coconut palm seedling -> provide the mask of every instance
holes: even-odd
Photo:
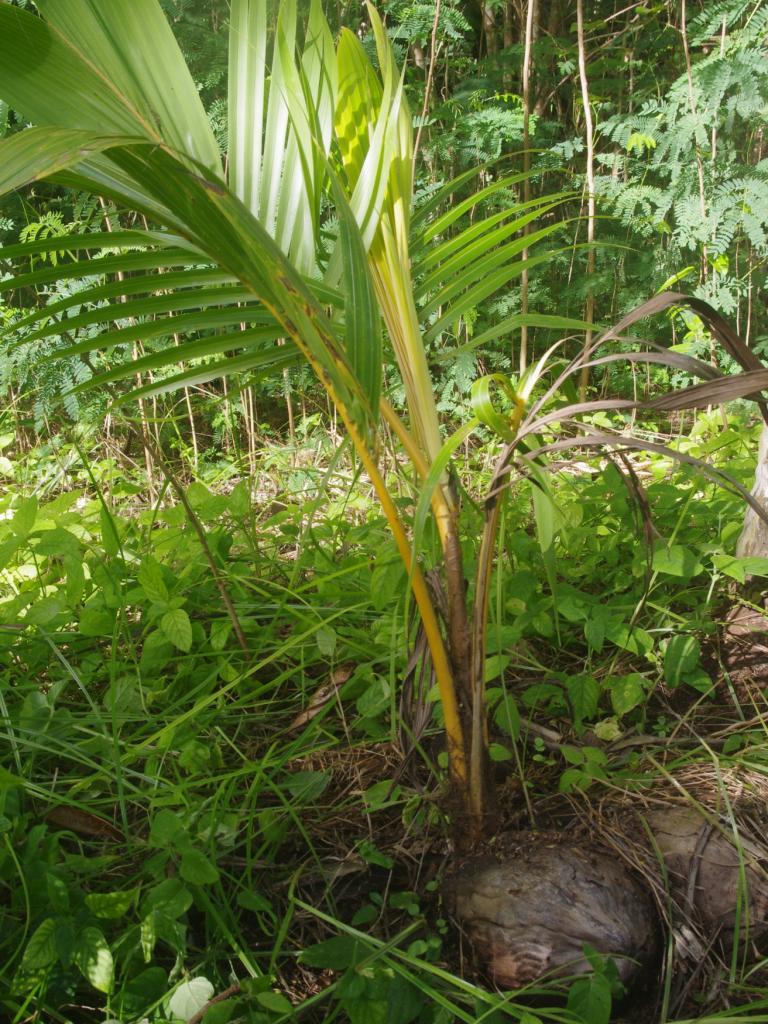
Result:
[[[37,0],[41,18],[10,4],[0,4],[0,98],[32,124],[0,142],[0,194],[43,178],[109,198],[131,214],[131,227],[5,247],[3,260],[16,260],[56,248],[72,257],[0,281],[3,292],[65,279],[83,281],[80,291],[20,317],[6,333],[27,343],[64,335],[71,341],[57,354],[101,360],[90,385],[105,386],[134,374],[177,368],[160,383],[134,388],[129,399],[234,374],[265,375],[305,359],[332,400],[376,494],[405,567],[426,638],[442,704],[458,835],[469,847],[481,843],[492,826],[492,794],[488,783],[484,680],[485,624],[501,502],[514,463],[533,479],[543,544],[551,546],[552,528],[543,459],[549,451],[576,445],[632,445],[628,438],[582,426],[585,412],[635,407],[623,399],[569,404],[561,398],[563,382],[583,368],[621,359],[678,366],[703,377],[706,383],[655,402],[657,409],[683,408],[758,391],[768,384],[768,371],[754,371],[724,383],[712,367],[652,345],[631,355],[597,353],[597,347],[654,309],[643,307],[572,363],[562,362],[556,345],[516,385],[498,376],[478,380],[472,393],[476,417],[446,441],[439,418],[426,348],[444,328],[548,255],[534,248],[559,226],[552,217],[523,237],[522,228],[557,209],[563,194],[513,204],[461,231],[456,225],[467,209],[520,183],[521,174],[498,174],[474,195],[448,206],[473,177],[467,174],[441,189],[414,214],[412,120],[385,31],[373,7],[368,8],[378,60],[377,73],[359,39],[345,29],[335,45],[318,0],[312,0],[302,39],[294,0],[282,0],[274,27],[268,24],[264,0],[232,0],[229,54],[229,151],[224,162],[189,73],[157,0]],[[474,582],[468,587],[463,562],[459,500],[450,473],[450,454],[482,422],[506,442],[491,489]],[[394,436],[411,464],[420,498],[413,522],[406,521],[379,468],[379,456],[388,433]],[[440,542],[446,611],[441,622],[419,555],[419,538],[430,513]],[[181,342],[105,369],[103,355],[122,345],[175,335]],[[405,394],[406,415],[398,415],[382,392],[382,366],[391,347]],[[563,317],[510,317],[475,342],[527,325],[573,328]],[[712,327],[733,343],[712,310],[698,304]],[[555,423],[566,436],[551,440]]]
[[[107,6],[92,0],[42,1],[39,18],[12,5],[0,5],[0,96],[34,125],[2,141],[2,191],[45,177],[103,196],[140,215],[146,227],[58,238],[55,247],[81,257],[4,281],[3,290],[99,274],[99,284],[26,315],[12,326],[26,343],[83,329],[89,336],[68,346],[59,355],[79,356],[162,335],[184,337],[184,344],[99,372],[90,384],[107,385],[121,377],[181,365],[162,388],[199,383],[225,374],[269,373],[305,358],[332,399],[384,511],[404,563],[425,632],[443,707],[451,772],[461,811],[477,841],[488,815],[484,765],[483,702],[462,564],[458,511],[425,346],[449,324],[544,256],[522,261],[522,227],[555,209],[563,195],[514,204],[461,232],[452,228],[478,202],[517,185],[521,174],[498,175],[476,194],[439,213],[443,205],[474,176],[451,182],[412,216],[413,160],[411,118],[385,31],[373,7],[369,11],[381,74],[376,73],[358,37],[344,29],[336,47],[318,1],[312,2],[303,40],[298,40],[295,0],[281,4],[270,47],[266,2],[237,0],[232,4],[229,57],[229,150],[224,163],[192,81],[157,0]],[[406,526],[378,468],[383,422],[395,436],[424,484],[441,545],[448,612],[443,630]],[[383,324],[406,392],[407,420],[397,414],[381,393]],[[6,247],[3,258],[14,259],[45,251],[46,242]],[[558,228],[553,219],[524,239],[528,249]],[[327,204],[338,222],[335,244],[326,252]],[[136,399],[160,389],[149,384],[132,392]],[[487,337],[514,326],[512,317]]]

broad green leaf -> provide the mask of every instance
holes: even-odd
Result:
[[[365,949],[359,941],[351,936],[344,935],[329,939],[308,947],[299,954],[299,960],[308,966],[323,969],[344,970],[357,964],[365,955]]]
[[[599,615],[592,615],[586,622],[584,626],[584,631],[585,637],[591,650],[598,652],[602,651],[604,645],[606,629],[606,621],[604,617]]]
[[[189,652],[192,645],[192,626],[187,612],[182,607],[170,610],[163,615],[160,624],[161,631],[175,647],[184,652]]]
[[[725,555],[715,555],[712,562],[719,571],[741,583],[745,582],[747,576],[768,576],[768,558],[757,556],[748,556],[736,557]]]
[[[609,682],[612,706],[617,715],[622,716],[642,704],[645,699],[647,680],[636,672]]]
[[[50,595],[36,600],[28,610],[25,621],[31,624],[38,625],[45,625],[51,622],[62,612],[65,607],[65,602],[57,596]]]
[[[92,155],[129,142],[128,137],[96,135],[92,132],[67,128],[33,127],[12,135],[0,141],[0,195],[12,191],[37,180],[48,177]],[[2,9],[0,9],[0,33],[2,30]]]
[[[592,718],[597,714],[600,692],[600,686],[594,677],[587,675],[569,677],[565,684],[568,695],[576,722],[580,724],[583,720]]]
[[[64,880],[48,872],[45,878],[47,896],[51,910],[58,914],[67,914],[70,910],[70,892],[69,887]]]
[[[165,1011],[171,1020],[186,1022],[199,1013],[210,1001],[214,995],[215,990],[213,984],[204,977],[198,977],[183,982],[179,985],[165,1003]]]
[[[55,918],[48,918],[33,932],[27,944],[23,955],[21,967],[25,971],[31,971],[47,967],[54,963],[57,958],[57,953],[55,939],[57,924]]]
[[[515,700],[511,694],[505,694],[497,705],[494,714],[494,721],[505,734],[516,740],[520,739],[521,728],[520,715]]]
[[[272,903],[263,895],[254,891],[240,889],[237,895],[237,904],[245,909],[258,913],[265,913],[274,919],[275,915]]]
[[[667,683],[672,687],[677,687],[691,673],[698,667],[700,653],[700,643],[694,636],[681,634],[671,637],[667,644],[664,656],[664,673]]]
[[[13,511],[13,516],[11,520],[11,528],[16,536],[20,538],[26,538],[33,528],[37,519],[38,511],[38,503],[37,499],[34,495],[27,498],[22,499]]]
[[[268,35],[266,21],[267,5],[259,0],[233,0],[230,11],[228,112],[229,116],[229,179],[234,192],[255,216],[259,215],[259,201],[267,78],[266,52]]]
[[[703,567],[697,556],[688,548],[681,545],[674,544],[670,546],[658,548],[653,554],[652,567],[654,571],[687,579],[691,578],[701,572]]]
[[[586,978],[578,980],[572,984],[568,996],[567,1008],[574,1013],[586,1024],[610,1024],[612,999],[610,983],[604,974],[593,974]]]
[[[417,1019],[430,1001],[427,995],[421,991],[417,985],[407,978],[396,972],[388,987],[387,1010],[385,1024],[408,1024]]]
[[[652,636],[646,631],[636,626],[631,629],[623,623],[613,623],[609,622],[606,627],[606,636],[613,643],[620,647],[633,653],[643,655],[652,650],[654,642]]]
[[[114,920],[119,919],[126,915],[134,904],[140,890],[135,888],[105,893],[90,893],[85,896],[85,903],[95,916],[103,919]]]
[[[316,643],[321,654],[325,657],[331,657],[334,653],[336,649],[338,638],[336,631],[331,626],[323,626],[316,632]]]
[[[291,794],[295,801],[303,803],[310,803],[318,798],[325,790],[330,782],[330,776],[327,772],[310,770],[295,772],[286,779],[285,787]]]
[[[190,846],[183,849],[181,854],[180,875],[187,882],[198,885],[208,885],[216,883],[219,878],[219,873],[216,867],[204,853],[196,848]]]
[[[139,113],[126,104],[125,98],[103,72],[83,59],[76,47],[69,44],[55,28],[30,12],[3,2],[0,6],[0,37],[3,41],[3,58],[0,62],[0,96],[14,109],[19,111],[37,125],[89,130],[100,135],[146,135],[151,126],[143,121]],[[153,51],[151,45],[145,54],[149,58]],[[159,143],[160,137],[155,130],[154,137]]]
[[[229,511],[235,518],[242,519],[246,517],[250,514],[252,506],[251,501],[251,494],[249,486],[246,480],[240,480],[235,486],[230,494],[228,499]]]
[[[509,655],[497,653],[485,658],[483,677],[486,683],[492,682],[502,677],[504,672],[512,660]]]
[[[178,841],[186,837],[186,831],[178,815],[174,812],[167,808],[163,808],[153,817],[148,842],[150,846],[157,847],[175,846]]]
[[[71,50],[81,55],[83,65],[89,67],[101,80],[101,92],[114,94],[135,119],[147,137],[163,139],[177,154],[184,154],[216,173],[222,172],[218,147],[198,91],[158,0],[133,0],[129,3],[104,3],[100,0],[40,0],[37,6],[44,17]],[[49,118],[33,118],[41,123],[49,122]]]
[[[266,1009],[273,1013],[282,1014],[290,1014],[293,1010],[293,1004],[283,994],[270,990],[257,993],[256,998],[257,1002]]]
[[[488,754],[492,762],[503,762],[511,760],[513,756],[512,751],[508,748],[498,743],[490,742],[488,749]]]
[[[56,527],[52,529],[43,529],[34,542],[34,550],[39,555],[57,556],[65,558],[77,557],[82,559],[82,545],[79,539],[70,531],[62,527]],[[41,519],[45,520],[48,514],[47,510],[44,506]]]
[[[149,890],[143,902],[143,911],[159,910],[166,916],[173,919],[178,918],[188,910],[193,901],[192,893],[176,878],[167,878]]]
[[[355,218],[338,183],[334,177],[333,182],[336,207],[339,218],[339,246],[341,255],[343,290],[345,301],[345,337],[346,349],[352,368],[361,384],[371,409],[378,410],[382,375],[382,353],[381,326],[376,297],[368,266],[366,250]]]
[[[103,504],[100,509],[100,527],[102,544],[105,553],[110,557],[116,556],[120,551],[120,539],[115,518]]]
[[[148,599],[153,602],[164,602],[168,600],[169,593],[164,580],[163,571],[159,561],[148,555],[142,562],[137,575],[137,579]]]
[[[141,1020],[142,1011],[148,1006],[159,1004],[163,997],[168,992],[168,972],[158,965],[139,971],[122,984],[116,1004],[120,1011],[123,1020]]]
[[[226,647],[228,639],[232,631],[232,623],[230,619],[226,618],[212,620],[210,628],[210,640],[211,648],[215,651],[221,651]]]
[[[114,978],[114,966],[112,954],[103,934],[98,928],[89,925],[76,934],[74,950],[74,961],[81,972],[94,988],[103,993],[109,993],[112,989]]]
[[[111,635],[114,629],[115,621],[113,613],[102,608],[84,608],[80,615],[78,631],[85,637],[98,637]]]

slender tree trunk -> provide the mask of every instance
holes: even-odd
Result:
[[[530,92],[530,76],[531,54],[536,0],[528,0],[524,36],[524,53],[522,73],[523,129],[523,171],[527,175],[530,170],[530,115],[531,111]],[[521,328],[519,366],[521,376],[527,367],[528,351],[528,327],[524,323]],[[524,269],[521,276],[521,313],[527,316],[529,309],[529,279],[528,270]],[[523,198],[526,203],[530,201],[530,179],[526,176],[523,183]],[[530,225],[526,224],[523,229],[523,237],[530,235]],[[528,260],[528,247],[521,252],[523,261]]]
[[[155,481],[150,442],[150,430],[144,400],[140,398],[138,404],[147,475],[148,487],[150,498],[154,502],[155,490]],[[102,210],[107,231],[111,233],[113,228],[107,209],[106,202],[103,197],[99,197],[99,202]],[[132,346],[132,355],[135,362],[139,357],[139,342],[135,340]],[[143,382],[140,374],[136,373],[137,387],[142,387]],[[124,279],[123,271],[118,271],[116,277],[121,283]],[[122,294],[117,301],[127,303],[127,297]],[[136,321],[131,317],[129,321],[132,326],[136,326]]]
[[[741,534],[737,543],[736,552],[737,556],[753,556],[768,557],[768,525],[757,514],[752,508],[748,506],[745,515],[744,523]],[[759,444],[758,458],[752,495],[759,502],[768,510],[768,426],[764,425],[762,431]]]
[[[485,43],[486,54],[489,56],[495,55],[498,51],[498,45],[497,30],[495,12],[493,5],[486,0],[482,0],[481,5],[482,26]]]
[[[420,119],[415,138],[413,149],[413,156],[412,173],[415,179],[418,155],[424,124],[429,112],[435,69],[440,45],[438,41],[438,33],[441,5],[441,0],[436,0],[432,29],[427,73],[424,98]]]
[[[507,0],[504,7],[503,24],[503,46],[505,50],[513,46],[514,40],[515,10],[513,0]]]
[[[689,101],[692,116],[696,117],[697,108],[693,84],[692,65],[687,33],[687,11],[686,0],[681,0],[681,34],[685,60]],[[702,221],[706,221],[706,199],[703,161],[698,140],[694,146],[697,171],[699,194],[699,205]],[[706,280],[708,268],[707,259],[707,246],[703,245],[700,268],[701,280]]]
[[[196,474],[199,467],[199,452],[197,434],[191,398],[191,391],[186,385],[183,389],[186,409],[190,427],[190,435],[193,451],[193,465]],[[176,332],[173,335],[174,344],[177,348],[181,347],[180,337]],[[179,365],[183,367],[185,364],[181,361]]]
[[[289,437],[292,446],[295,451],[296,445],[296,435],[295,420],[291,386],[288,368],[283,368],[283,376],[284,394],[288,421]]]
[[[586,180],[588,199],[587,241],[589,246],[587,261],[587,293],[584,319],[591,325],[594,321],[594,307],[593,280],[595,268],[594,242],[595,228],[594,157],[594,129],[590,101],[586,62],[586,49],[584,31],[584,7],[583,0],[576,0],[579,74],[584,112],[587,155],[586,160]],[[584,401],[589,375],[588,369],[585,365],[581,370],[580,389],[580,400]],[[590,326],[585,335],[585,353],[591,349],[593,332]]]
[[[246,434],[249,469],[251,476],[254,477],[256,473],[257,429],[255,406],[252,387],[247,387],[243,393],[243,400],[244,422]]]

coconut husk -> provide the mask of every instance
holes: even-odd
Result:
[[[612,788],[596,801],[595,791],[558,798],[542,817],[558,823],[557,833],[517,833],[501,837],[492,854],[466,861],[444,885],[445,900],[481,973],[499,988],[517,988],[549,977],[572,976],[591,970],[584,943],[615,960],[623,983],[629,988],[645,973],[643,967],[670,971],[670,1012],[676,1012],[694,988],[716,1002],[720,980],[736,951],[740,962],[753,961],[768,937],[768,779],[758,772],[708,763],[691,765],[656,779],[654,785],[638,790]],[[657,936],[661,930],[669,937],[663,958]]]
[[[629,986],[655,954],[658,924],[650,896],[621,861],[585,844],[576,844],[564,836],[521,833],[514,837],[506,836],[503,852],[467,860],[444,885],[445,906],[459,923],[481,971],[499,988],[519,988],[542,978],[582,975],[593,969],[584,952],[585,944],[602,955],[613,957],[623,983]]]
[[[768,936],[768,777],[741,767],[723,767],[711,763],[692,765],[656,780],[649,792],[610,792],[597,804],[575,796],[571,801],[578,823],[577,832],[585,832],[609,849],[629,867],[644,878],[672,940],[672,954],[668,966],[674,978],[672,1006],[681,1005],[695,982],[697,990],[708,989],[732,956],[737,945],[741,962],[755,961]]]

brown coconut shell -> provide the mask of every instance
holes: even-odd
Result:
[[[729,945],[737,924],[741,935],[750,934],[754,939],[768,931],[768,878],[765,868],[768,851],[764,845],[734,833],[727,825],[704,815],[694,807],[682,806],[649,813],[646,820],[665,863],[671,890],[680,906],[690,908],[707,934],[720,933]]]
[[[473,955],[494,984],[502,988],[519,988],[544,976],[574,976],[592,970],[584,954],[584,944],[615,960],[623,982],[629,985],[654,955],[658,922],[651,896],[619,859],[585,846],[575,845],[565,837],[522,836],[515,850],[500,860],[489,857],[470,859],[447,881],[444,889],[445,903],[469,941]]]
[[[702,970],[701,958],[708,949],[714,957],[746,939],[759,940],[768,934],[768,781],[767,777],[742,767],[726,767],[709,764],[692,765],[657,781],[651,791],[607,794],[597,806],[573,801],[582,829],[615,852],[624,862],[643,875],[655,893],[659,910],[675,937],[676,971]]]

